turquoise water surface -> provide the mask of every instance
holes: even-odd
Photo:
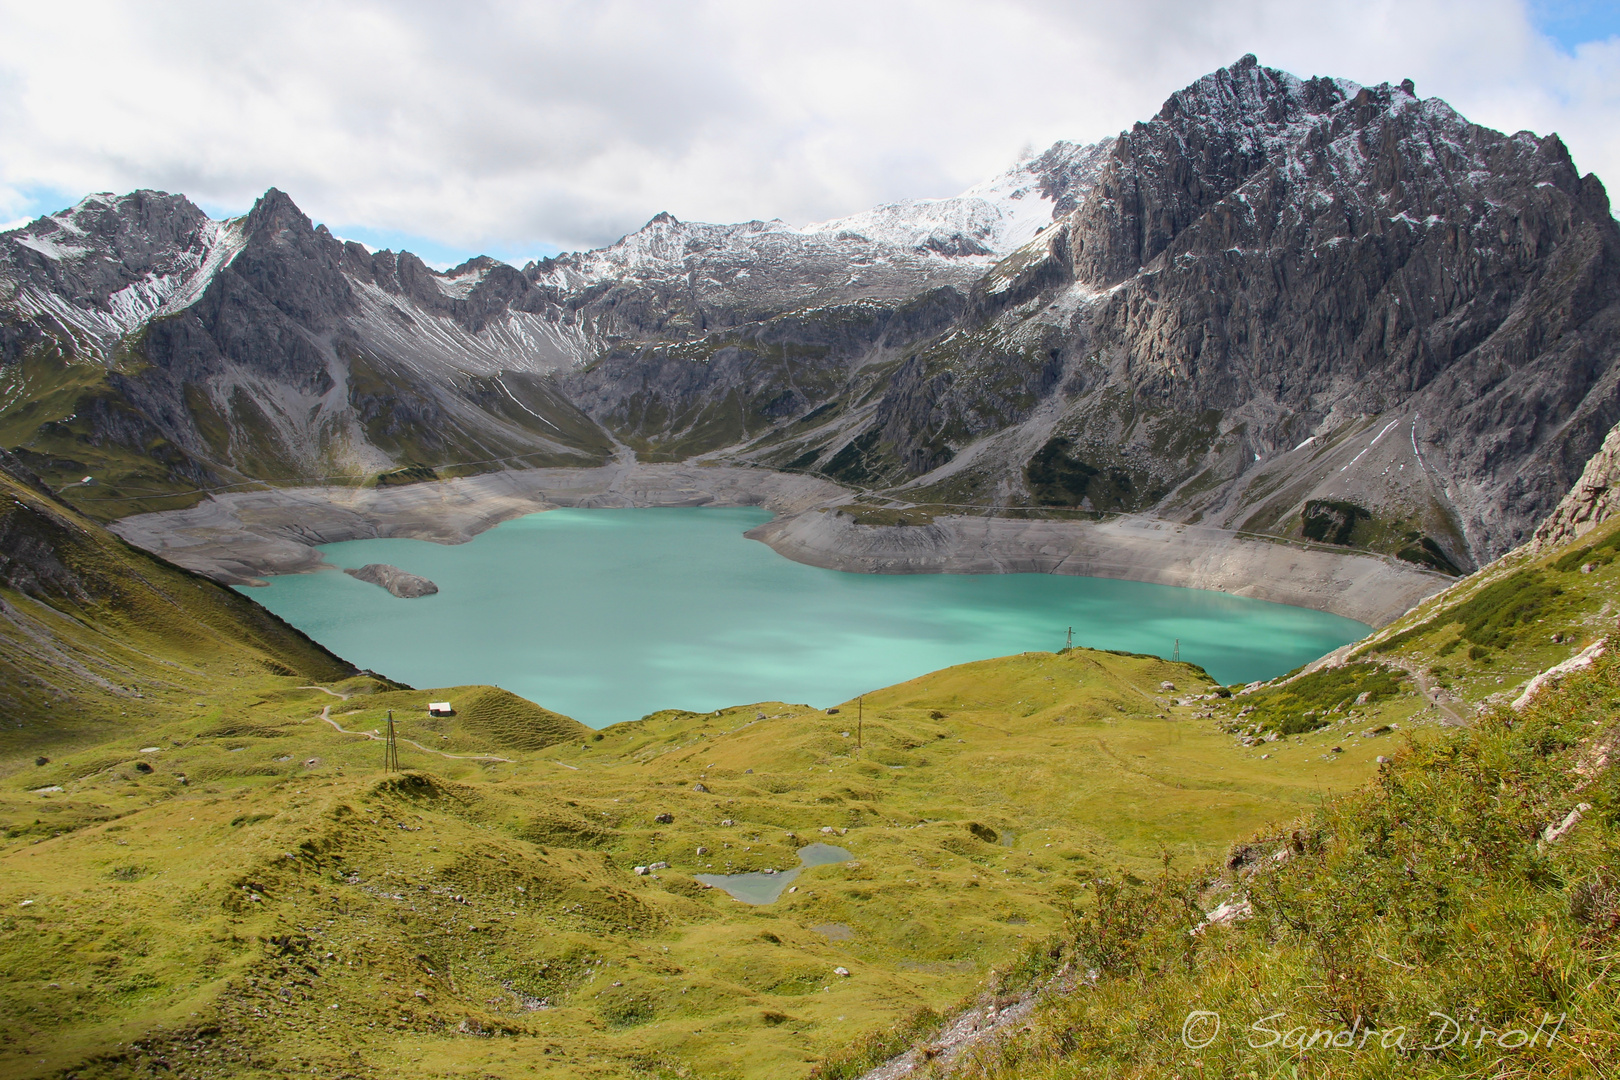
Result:
[[[1217,681],[1232,683],[1277,675],[1367,633],[1367,626],[1342,617],[1214,592],[1123,581],[1048,575],[878,575],[847,573],[798,564],[741,534],[772,516],[759,509],[657,508],[548,511],[507,522],[458,547],[398,538],[327,544],[319,550],[338,568],[386,562],[436,582],[438,595],[406,600],[337,572],[281,576],[245,593],[351,662],[419,687],[490,683],[597,727],[667,708],[701,711],[771,699],[824,707],[952,664],[1032,650],[1057,650],[1072,624],[1076,644],[1170,656],[1179,637],[1182,658],[1203,665]]]

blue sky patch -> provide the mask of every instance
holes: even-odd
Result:
[[[1530,13],[1535,26],[1545,35],[1560,45],[1566,52],[1573,53],[1578,46],[1589,42],[1604,41],[1620,35],[1620,3],[1615,0],[1534,0],[1530,6]]]

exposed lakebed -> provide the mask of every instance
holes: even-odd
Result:
[[[353,663],[418,686],[495,684],[596,727],[670,708],[704,711],[748,702],[777,700],[825,706],[950,665],[1023,651],[1060,649],[1070,625],[1077,645],[1170,656],[1179,638],[1181,658],[1203,665],[1219,682],[1232,683],[1277,675],[1367,633],[1367,626],[1338,616],[1219,593],[1126,581],[1038,574],[980,575],[870,575],[828,570],[791,561],[741,534],[771,517],[759,509],[662,508],[656,509],[559,509],[508,521],[459,546],[404,539],[353,540],[319,548],[340,569],[382,562],[437,583],[439,593],[405,600],[339,572],[278,576],[247,594]]]

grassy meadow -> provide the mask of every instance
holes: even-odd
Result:
[[[946,669],[825,711],[774,701],[700,714],[666,711],[597,732],[492,686],[412,690],[355,670],[235,593],[151,559],[37,490],[1,477],[0,548],[10,560],[0,598],[0,684],[9,707],[0,736],[0,1075],[11,1077],[850,1077],[908,1043],[936,1040],[940,1019],[984,995],[1047,987],[1031,1022],[953,1065],[974,1076],[1380,1076],[1397,1059],[1276,1050],[1256,1057],[1234,1042],[1200,1054],[1177,1041],[1187,1009],[1245,1018],[1257,1003],[1318,1023],[1381,1024],[1443,1004],[1503,1025],[1555,1007],[1571,1017],[1559,1058],[1407,1056],[1431,1075],[1571,1075],[1613,1059],[1613,780],[1591,743],[1611,736],[1617,672],[1608,660],[1517,719],[1501,706],[1527,678],[1605,634],[1613,620],[1616,529],[1606,525],[1563,552],[1504,560],[1348,651],[1347,663],[1248,688],[1216,688],[1196,666],[1091,649],[1025,654]],[[850,861],[804,869],[774,904],[745,905],[693,876],[797,867],[797,849],[818,840],[848,849]],[[1566,842],[1539,841],[1579,798],[1596,808]],[[1214,907],[1246,902],[1252,917],[1192,933]],[[402,772],[385,771],[380,736],[394,713]],[[426,703],[449,699],[456,714],[430,718]]]
[[[0,789],[1,1074],[119,1076],[182,1066],[187,1075],[325,1075],[802,1076],[829,1053],[920,1009],[946,1010],[1028,945],[1061,927],[1063,906],[1100,874],[1144,881],[1169,857],[1179,866],[1222,854],[1234,838],[1296,815],[1373,775],[1371,760],[1299,751],[1291,761],[1252,755],[1178,698],[1210,688],[1200,670],[1151,658],[1079,650],[1028,654],[953,668],[851,701],[836,714],[775,702],[704,714],[662,713],[596,733],[489,687],[404,692],[362,675],[314,687],[289,677],[245,678],[108,726],[108,738],[35,760],[19,746]],[[774,905],[748,906],[691,876],[797,866],[796,848],[818,839],[846,847],[854,861],[805,870]],[[393,709],[405,773],[385,774],[377,740]],[[428,718],[427,700],[456,702],[456,717]]]

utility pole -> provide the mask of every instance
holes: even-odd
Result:
[[[1179,662],[1179,638],[1177,638],[1174,645],[1173,658],[1173,662]]]
[[[387,731],[385,745],[385,772],[400,771],[397,750],[396,734],[392,711],[388,709],[387,716]]]
[[[1068,629],[1064,648],[1065,650],[1072,649],[1072,641],[1073,629],[1071,625]]]

